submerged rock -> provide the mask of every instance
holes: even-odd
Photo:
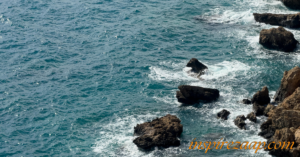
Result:
[[[244,115],[240,115],[239,117],[238,115],[234,121],[234,123],[237,127],[238,125],[238,128],[246,130],[245,124],[246,125],[245,121],[246,119]]]
[[[252,99],[251,101],[253,104],[256,103],[259,105],[265,105],[271,102],[270,101],[270,100],[268,88],[266,86],[262,88],[263,89],[259,91],[254,94]]]
[[[193,58],[187,63],[187,65],[185,66],[190,67],[193,69],[190,71],[197,73],[199,73],[199,76],[203,74],[204,74],[204,70],[208,69],[207,66],[206,66],[200,62],[197,60],[199,59]]]
[[[243,99],[242,102],[244,104],[251,104],[251,101],[248,99]]]
[[[255,114],[256,113],[252,112],[248,114],[246,118],[250,120],[251,121],[256,123],[257,119]]]
[[[176,96],[179,102],[186,104],[194,104],[200,102],[198,101],[210,102],[215,100],[219,98],[219,90],[215,89],[199,87],[195,86],[183,85],[181,85],[177,88],[181,91],[177,91]]]
[[[281,26],[277,28],[265,29],[263,29],[260,33],[259,43],[263,45],[265,47],[272,49],[281,50],[279,51],[289,52],[293,51],[296,47],[298,43],[298,42],[294,37],[294,35],[290,32],[286,30],[282,27]]]
[[[274,97],[275,101],[280,102],[281,102],[287,97],[291,95],[295,90],[297,88],[300,86],[300,68],[297,66],[292,69],[288,71],[285,71],[283,77],[281,81],[281,84]]]
[[[292,9],[300,9],[300,1],[298,0],[281,0],[285,6],[286,6]]]
[[[139,147],[144,149],[148,149],[155,146],[169,147],[172,146],[179,146],[181,142],[177,139],[181,134],[183,130],[183,127],[181,123],[180,119],[173,115],[169,114],[165,116],[160,118],[154,119],[154,120],[150,122],[146,122],[141,124],[137,124],[137,125],[134,129],[134,134],[137,135],[141,135],[132,141]]]
[[[222,120],[227,120],[227,118],[230,113],[230,112],[224,109],[218,113],[217,116],[219,118],[224,119]]]
[[[293,28],[300,28],[300,13],[294,14],[280,14],[262,13],[264,14],[253,13],[254,17],[257,22],[266,23],[266,24],[282,26]]]

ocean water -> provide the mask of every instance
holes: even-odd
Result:
[[[129,156],[170,156],[174,157],[193,156],[258,156],[269,156],[262,150],[255,154],[253,150],[213,150],[206,153],[202,150],[188,150],[191,141],[195,138],[203,140],[213,136],[213,141],[223,137],[228,141],[266,141],[258,135],[260,124],[267,118],[259,116],[257,124],[247,120],[247,130],[240,130],[232,123],[235,117],[242,114],[246,115],[252,111],[252,106],[239,103],[243,98],[251,98],[253,94],[264,86],[268,86],[271,98],[276,92],[284,72],[298,65],[300,60],[299,50],[291,54],[265,49],[258,42],[261,29],[276,27],[255,22],[252,13],[296,13],[275,0],[171,0],[20,0],[0,0],[0,156]],[[165,149],[155,148],[151,151],[140,150],[133,143],[133,126],[167,114],[174,114],[180,118],[184,127],[180,146]],[[184,84],[220,89],[221,96],[217,102],[188,106],[183,106],[177,102],[175,95],[178,86]],[[189,69],[184,66],[192,58],[196,58],[208,66],[209,70],[200,80],[187,73]],[[227,121],[222,121],[216,118],[216,113],[227,108],[231,113]],[[296,39],[300,40],[300,31],[286,28],[294,34]]]

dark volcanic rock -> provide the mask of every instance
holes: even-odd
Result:
[[[210,102],[215,100],[219,98],[219,90],[215,89],[205,88],[194,86],[185,85],[181,85],[177,88],[181,91],[177,91],[176,96],[179,102],[186,104],[192,104],[200,102],[198,101]]]
[[[252,112],[248,114],[246,118],[250,120],[251,121],[256,123],[257,119],[255,114],[256,113]]]
[[[291,95],[295,90],[297,88],[300,86],[300,68],[297,66],[292,69],[288,71],[285,71],[282,79],[281,82],[280,88],[277,91],[274,97],[275,101],[280,102],[281,102],[287,97]]]
[[[271,102],[270,101],[270,100],[268,88],[266,86],[264,87],[263,87],[261,91],[259,91],[253,95],[253,97],[251,101],[253,104],[256,103],[259,105],[265,105]]]
[[[296,47],[298,43],[298,42],[294,37],[294,35],[290,32],[286,30],[282,27],[281,26],[277,28],[265,29],[263,29],[260,33],[259,43],[263,45],[265,47],[272,49],[281,50],[279,51],[289,52],[293,51]]]
[[[262,14],[254,13],[254,17],[257,22],[266,23],[266,24],[282,26],[293,28],[299,28],[300,26],[300,13],[294,14],[274,14],[266,13]]]
[[[256,116],[260,116],[264,114],[265,106],[262,106],[256,103],[254,103],[253,106],[253,112],[254,112]]]
[[[246,119],[244,115],[240,115],[239,117],[238,115],[234,121],[235,125],[239,127],[241,129],[247,130],[246,129],[245,125],[246,125],[245,121]]]
[[[243,99],[242,102],[244,104],[251,104],[251,101],[248,99]]]
[[[230,113],[230,112],[224,109],[218,113],[217,116],[217,117],[222,119],[227,120],[227,118]]]
[[[275,129],[272,125],[272,121],[273,120],[269,119],[268,120],[263,123],[262,122],[261,128],[260,126],[261,132],[257,135],[259,135],[267,139],[270,139],[275,133]]]
[[[200,62],[195,58],[192,58],[187,64],[186,66],[189,67],[191,67],[193,72],[198,73],[201,75],[203,74],[205,69],[207,69],[207,66],[206,66]]]
[[[155,146],[169,147],[170,146],[179,146],[181,142],[177,139],[181,134],[183,130],[183,125],[179,123],[182,121],[175,116],[169,114],[165,116],[160,118],[154,119],[153,121],[140,124],[139,124],[135,127],[134,128],[134,134],[137,135],[141,135],[132,141],[139,147],[144,149],[148,149]]]
[[[281,0],[285,6],[286,6],[292,9],[300,9],[300,1],[298,0]]]

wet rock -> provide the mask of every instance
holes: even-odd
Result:
[[[282,27],[281,26],[277,28],[265,29],[263,29],[260,33],[259,43],[263,45],[265,47],[271,49],[279,50],[280,51],[289,52],[293,51],[296,47],[298,43],[298,42],[294,37],[294,35],[290,32],[286,30]]]
[[[252,112],[248,114],[246,118],[250,120],[251,121],[256,123],[257,119],[255,114],[256,113]]]
[[[253,13],[254,17],[257,22],[266,23],[266,24],[282,26],[286,27],[295,28],[300,28],[300,13],[294,14],[280,14],[262,13],[264,14]]]
[[[177,88],[181,91],[177,91],[176,96],[179,102],[186,104],[193,104],[197,103],[201,101],[206,102],[210,102],[215,100],[219,98],[219,90],[215,89],[199,87],[196,86],[182,85]]]
[[[173,115],[169,114],[165,116],[160,118],[154,119],[153,121],[140,124],[139,124],[135,127],[134,128],[134,134],[137,135],[141,135],[132,141],[139,147],[144,149],[148,149],[155,146],[169,147],[172,146],[179,146],[181,142],[177,139],[181,134],[183,130],[183,127],[181,123],[180,119]]]
[[[193,58],[187,63],[187,65],[185,66],[190,67],[192,68],[192,72],[199,73],[199,75],[200,75],[204,74],[204,70],[208,69],[207,66],[206,66],[200,62],[197,60],[199,59]]]
[[[230,112],[224,109],[218,113],[217,116],[219,118],[224,119],[222,120],[227,120],[227,118],[230,113]]]
[[[254,112],[256,116],[260,116],[264,114],[264,111],[266,107],[264,106],[262,106],[256,103],[254,103],[253,106],[253,112]]]
[[[248,99],[243,99],[242,102],[244,104],[251,104],[251,101]]]
[[[268,139],[272,138],[275,133],[275,129],[272,125],[272,119],[268,119],[268,120],[263,123],[262,122],[261,128],[260,126],[261,132],[257,135],[259,135],[267,139]]]
[[[296,9],[300,9],[300,1],[298,0],[281,0],[285,6],[289,7],[287,8]]]
[[[268,116],[268,113],[277,107],[273,106],[275,105],[269,104],[268,104],[264,111],[264,115],[267,116]]]
[[[275,101],[280,102],[281,102],[286,98],[292,94],[295,90],[296,88],[300,87],[300,68],[297,66],[292,69],[288,71],[285,71],[283,77],[281,81],[281,84],[274,97]]]
[[[259,105],[265,105],[271,102],[270,101],[270,100],[268,88],[266,86],[262,88],[263,89],[259,91],[254,94],[252,100],[250,101],[254,104],[255,103]]]
[[[245,121],[246,119],[244,115],[240,115],[239,117],[238,115],[234,121],[234,123],[237,127],[238,125],[238,128],[245,130],[246,130],[245,124],[246,125]]]

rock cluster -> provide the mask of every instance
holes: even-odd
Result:
[[[282,103],[277,106],[270,104],[265,108],[264,115],[268,116],[268,119],[261,126],[261,131],[259,135],[267,139],[268,139],[268,144],[271,142],[286,142],[294,143],[292,149],[273,149],[269,150],[271,155],[280,156],[300,156],[300,147],[298,146],[300,143],[300,99],[300,88],[298,82],[298,73],[299,68],[297,67],[285,72],[280,87],[275,96],[275,100]]]
[[[224,109],[223,110],[218,113],[217,112],[217,117],[223,119],[223,120],[227,120],[227,118],[230,113],[230,112]]]
[[[139,124],[135,127],[134,128],[134,134],[139,136],[133,141],[137,146],[144,149],[148,149],[153,147],[156,146],[166,147],[175,146],[179,146],[180,142],[178,138],[181,134],[183,130],[183,126],[182,125],[180,119],[173,115],[169,114],[165,116],[160,118],[154,119],[153,121],[140,124]]]

